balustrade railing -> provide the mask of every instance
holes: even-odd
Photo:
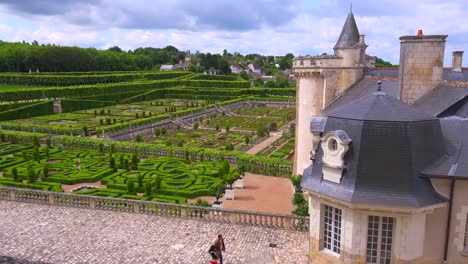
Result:
[[[291,215],[284,215],[218,208],[204,207],[166,203],[124,199],[83,195],[72,194],[34,190],[5,187],[0,187],[0,200],[4,200],[66,206],[104,210],[118,211],[187,219],[196,219],[208,221],[274,228],[288,229],[292,230],[309,232],[309,218]]]

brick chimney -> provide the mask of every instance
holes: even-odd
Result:
[[[464,51],[454,51],[452,57],[452,71],[455,72],[461,72],[462,70],[462,63],[463,55]]]
[[[412,104],[419,98],[442,82],[444,54],[447,35],[423,35],[422,30],[418,30],[418,35],[414,36],[404,36],[400,37],[400,56],[399,79],[399,90],[400,100],[407,103]]]

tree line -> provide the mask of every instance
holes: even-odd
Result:
[[[94,48],[82,48],[74,46],[62,46],[51,44],[39,44],[36,40],[31,43],[24,42],[6,42],[0,41],[0,72],[78,72],[101,71],[130,71],[158,69],[163,64],[175,64],[189,57],[193,65],[190,70],[199,72],[205,69],[216,69],[226,74],[230,73],[229,66],[235,63],[239,63],[245,66],[249,63],[253,63],[270,71],[276,71],[282,69],[290,68],[294,55],[289,53],[282,57],[268,56],[257,54],[251,54],[243,55],[237,52],[231,53],[224,50],[222,54],[201,53],[199,52],[190,55],[190,51],[182,51],[173,46],[167,46],[163,48],[143,47],[126,51],[117,46],[102,50]],[[275,64],[279,64],[280,68],[276,68]]]

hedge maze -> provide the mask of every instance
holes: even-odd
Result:
[[[13,73],[0,73],[0,186],[8,186],[60,192],[69,185],[101,182],[106,188],[93,188],[78,190],[78,194],[103,196],[176,203],[186,203],[189,198],[212,195],[214,190],[237,177],[239,171],[225,167],[225,159],[250,172],[275,176],[290,176],[292,164],[286,157],[290,143],[280,146],[265,155],[253,156],[242,151],[251,144],[267,135],[267,131],[276,131],[294,118],[294,108],[243,107],[227,114],[234,104],[249,100],[290,101],[295,95],[295,88],[279,88],[251,87],[249,82],[238,77],[221,75],[211,76],[181,71],[165,72],[85,72],[25,74]],[[140,135],[133,135],[134,140],[126,142],[109,141],[104,138],[115,132],[123,132],[138,127],[154,124],[164,120],[175,124],[154,131],[154,136],[144,138]],[[195,115],[207,110],[218,113],[197,120],[191,129],[179,118],[191,114]]]
[[[0,168],[3,172],[3,177],[0,177],[0,185],[60,192],[62,184],[70,185],[80,183],[90,183],[99,181],[107,187],[77,191],[76,194],[83,194],[165,202],[186,203],[187,199],[210,194],[210,188],[225,184],[222,172],[222,162],[201,162],[193,163],[187,160],[171,158],[146,159],[140,161],[135,154],[107,153],[91,150],[75,150],[63,151],[54,147],[11,144],[3,141],[0,147]],[[229,174],[236,174],[236,170],[230,169]]]

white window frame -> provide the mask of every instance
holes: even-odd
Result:
[[[323,204],[323,216],[322,218],[323,222],[322,226],[323,230],[322,237],[323,240],[322,245],[322,249],[333,254],[340,255],[341,251],[342,221],[342,210],[338,208],[329,205]]]
[[[367,230],[366,253],[366,263],[371,264],[382,264],[392,263],[392,256],[395,234],[396,218],[392,217],[383,216],[369,215],[367,223]],[[370,246],[375,246],[375,248],[370,248]],[[375,255],[370,255],[371,253],[375,253]],[[375,258],[375,262],[374,260],[370,258]]]

